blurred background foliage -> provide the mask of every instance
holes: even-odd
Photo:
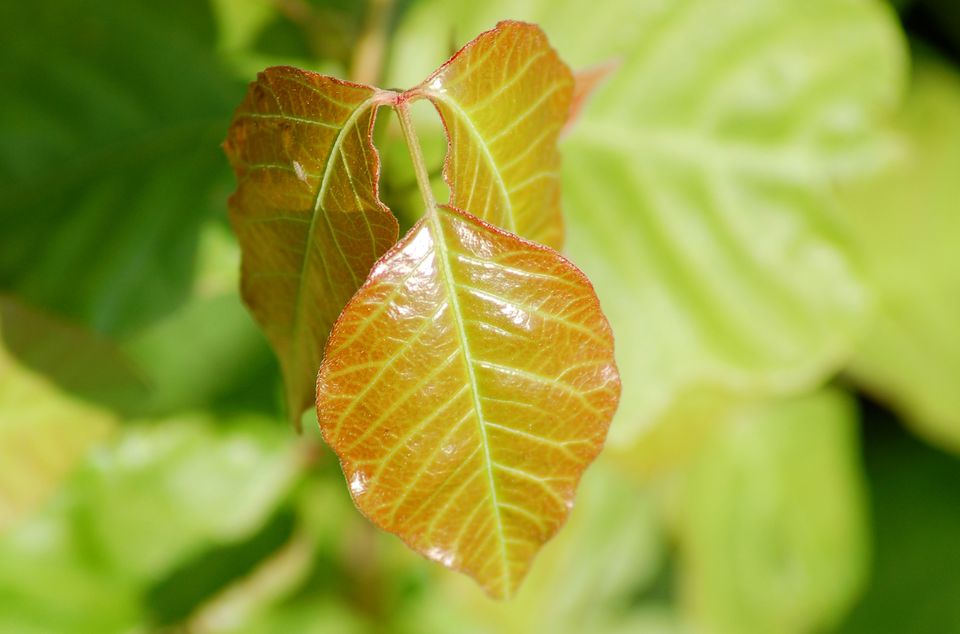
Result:
[[[960,31],[960,6],[953,0],[675,0],[490,0],[486,2],[354,0],[41,0],[0,4],[0,438],[0,632],[566,632],[694,634],[960,632]],[[351,505],[336,461],[309,420],[301,437],[284,423],[277,365],[237,296],[238,251],[226,221],[226,198],[234,185],[219,144],[248,81],[265,65],[288,64],[391,86],[414,85],[464,42],[504,17],[537,21],[576,69],[614,59],[620,64],[564,142],[564,182],[570,256],[593,280],[616,333],[625,394],[604,455],[586,474],[571,521],[543,551],[515,601],[493,604],[469,581],[420,559],[368,524]],[[407,227],[420,214],[414,181],[394,123],[384,116],[377,132],[384,163],[383,195]],[[445,147],[436,115],[427,107],[416,110],[429,158],[438,169]]]

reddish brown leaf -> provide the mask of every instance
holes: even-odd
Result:
[[[355,503],[370,519],[428,557],[473,576],[493,597],[511,596],[541,545],[555,534],[569,513],[580,476],[600,450],[619,397],[619,379],[614,362],[612,334],[589,282],[579,270],[552,249],[523,240],[451,207],[435,207],[379,262],[333,328],[318,381],[318,416],[324,437],[339,455]]]
[[[238,178],[238,189],[230,200],[231,219],[242,249],[242,292],[244,300],[265,332],[281,362],[290,414],[296,420],[311,403],[323,346],[330,329],[344,305],[362,283],[374,262],[398,239],[398,222],[378,198],[379,159],[370,137],[378,106],[391,100],[394,94],[289,67],[274,67],[260,74],[236,113],[224,147]]]
[[[574,74],[574,87],[569,114],[561,133],[563,135],[567,134],[575,125],[587,103],[596,91],[616,70],[620,66],[620,61],[610,61],[605,63],[581,69]]]
[[[450,141],[443,175],[451,190],[450,203],[504,229],[555,248],[562,247],[564,235],[560,201],[558,134],[568,118],[574,81],[571,72],[550,46],[543,31],[535,25],[511,21],[505,21],[474,39],[420,85],[407,93],[413,97],[424,95],[432,101],[442,117]]]

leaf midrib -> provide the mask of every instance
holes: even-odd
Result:
[[[493,464],[476,374],[474,368],[474,362],[460,308],[456,285],[450,264],[448,247],[440,218],[441,211],[433,200],[433,207],[428,214],[428,227],[434,239],[438,257],[441,262],[440,270],[445,290],[448,296],[459,345],[462,351],[474,407],[478,421],[481,444],[483,449],[492,505],[497,524],[497,533],[500,546],[502,562],[502,578],[505,593],[510,591],[507,551],[500,504],[498,500],[496,485],[493,473]]]
[[[322,180],[313,204],[313,212],[309,225],[303,260],[300,271],[297,292],[294,299],[294,322],[291,329],[292,336],[291,341],[296,342],[302,325],[303,305],[303,297],[305,288],[308,268],[317,218],[322,215],[330,228],[331,234],[339,252],[351,274],[355,276],[338,241],[325,211],[321,209],[323,199],[328,189],[336,158],[345,138],[345,132],[353,127],[360,116],[383,98],[380,94],[376,92],[355,108],[340,129],[331,147],[324,167]],[[295,345],[294,349],[297,359],[295,366],[299,368],[302,363],[302,357],[301,350],[303,346]]]
[[[474,371],[473,358],[461,313],[454,275],[450,264],[449,251],[440,215],[441,211],[433,193],[427,168],[406,101],[401,98],[397,100],[394,106],[414,167],[421,196],[427,209],[424,220],[433,240],[434,248],[441,263],[439,271],[452,313],[459,346],[463,357],[475,413],[477,418],[487,475],[493,514],[496,520],[497,536],[500,547],[502,594],[507,595],[512,591],[508,566],[509,562],[500,504],[498,500],[492,460],[477,378]]]

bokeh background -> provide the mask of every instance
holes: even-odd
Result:
[[[760,634],[831,632],[858,634],[960,632],[960,75],[960,5],[954,0],[495,0],[476,2],[442,0],[37,0],[0,4],[0,632],[278,632]],[[239,254],[226,219],[226,199],[235,184],[219,145],[247,83],[266,65],[289,64],[393,87],[416,84],[464,42],[505,17],[539,22],[574,69],[614,60],[619,64],[563,143],[568,254],[593,280],[615,331],[625,393],[604,454],[587,473],[570,522],[544,550],[515,600],[494,604],[467,579],[425,561],[367,523],[351,505],[338,464],[307,413],[302,436],[285,423],[277,364],[236,294]],[[407,227],[420,212],[413,175],[394,125],[385,115],[376,133],[383,160],[383,196]],[[431,162],[439,167],[444,147],[435,112],[416,111]]]

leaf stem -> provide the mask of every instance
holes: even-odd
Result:
[[[430,183],[429,171],[424,160],[419,140],[414,127],[407,102],[401,94],[394,105],[397,113],[401,129],[409,151],[414,168],[418,186],[425,205],[427,214],[436,214],[437,202]]]

